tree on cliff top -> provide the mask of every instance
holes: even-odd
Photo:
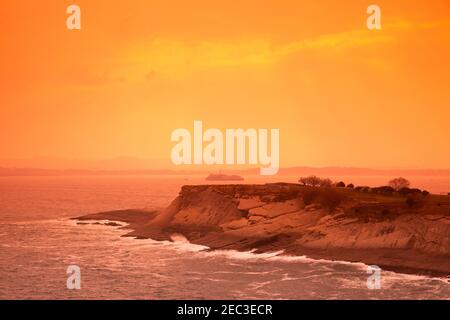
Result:
[[[332,186],[332,182],[331,180],[327,178],[323,179],[319,177],[312,175],[311,176],[305,177],[301,177],[299,180],[300,183],[305,186],[318,187],[330,187]]]
[[[346,186],[344,182],[342,181],[341,181],[337,183],[336,186],[337,187],[345,187]]]
[[[407,188],[410,186],[410,182],[406,179],[402,177],[398,177],[400,178],[396,178],[390,181],[389,182],[389,186],[398,191],[403,188]]]
[[[327,178],[323,179],[321,179],[320,186],[321,187],[329,188],[333,186],[333,183],[331,179]]]

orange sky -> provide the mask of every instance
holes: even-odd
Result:
[[[125,1],[91,0],[53,1],[0,0],[0,158],[60,157],[64,158],[105,159],[123,156],[158,159],[158,166],[170,166],[171,132],[180,127],[192,128],[193,120],[202,120],[205,127],[228,128],[280,128],[281,142],[280,165],[450,168],[450,4],[449,0],[391,1],[375,1],[382,9],[382,31],[366,30],[366,7],[373,2],[359,0],[347,1],[211,1],[129,0]],[[82,8],[82,31],[66,30],[66,6],[77,3]]]

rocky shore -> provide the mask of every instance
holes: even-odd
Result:
[[[167,208],[158,210],[131,210],[97,213],[74,218],[80,220],[105,220],[126,222],[129,231],[125,236],[168,241],[173,234],[181,234],[191,242],[207,246],[211,249],[255,250],[259,252],[277,251],[281,250],[290,255],[305,255],[312,258],[356,262],[378,265],[383,269],[407,273],[450,276],[450,197],[430,195],[423,200],[412,205],[405,202],[405,198],[397,195],[382,195],[341,188],[315,188],[292,184],[279,183],[259,185],[215,185],[183,186],[178,196]]]

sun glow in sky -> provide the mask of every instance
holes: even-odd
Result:
[[[366,7],[373,2],[359,0],[345,1],[187,1],[145,0],[111,1],[103,0],[43,1],[1,0],[0,5],[0,158],[22,158],[45,157],[104,159],[123,156],[156,159],[152,166],[170,167],[171,133],[176,128],[192,128],[193,120],[202,120],[206,128],[280,128],[280,165],[450,168],[450,4],[449,0],[375,1],[382,9],[382,30],[372,32],[366,28]],[[66,28],[66,7],[74,2],[81,7],[83,29],[70,31]]]

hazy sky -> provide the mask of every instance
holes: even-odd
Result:
[[[124,156],[161,159],[161,163],[170,166],[171,132],[180,127],[192,128],[193,120],[202,120],[205,127],[226,128],[279,128],[281,137],[281,165],[450,168],[450,4],[449,0],[391,1],[375,1],[382,8],[382,31],[366,30],[366,7],[374,1],[282,1],[169,1],[129,0],[125,1],[91,0],[53,1],[1,0],[0,6],[0,158],[52,157],[102,159]],[[82,9],[82,31],[69,31],[66,27],[66,6],[77,3]]]

